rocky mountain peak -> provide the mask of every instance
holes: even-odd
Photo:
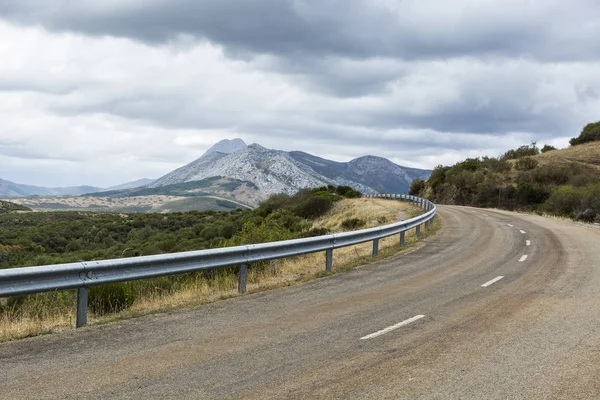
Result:
[[[243,149],[247,147],[246,143],[242,139],[236,138],[231,140],[227,139],[223,140],[217,143],[207,150],[204,155],[215,153],[231,154]]]

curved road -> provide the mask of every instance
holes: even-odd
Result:
[[[443,231],[421,242],[413,251],[353,271],[294,286],[227,300],[200,307],[0,345],[0,399],[85,398],[136,399],[155,398],[238,398],[249,399],[312,398],[343,399],[387,398],[434,399],[524,399],[537,398],[574,399],[600,399],[600,230],[564,221],[500,211],[444,206],[439,209],[445,221]]]

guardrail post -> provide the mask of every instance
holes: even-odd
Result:
[[[405,244],[405,233],[404,231],[400,233],[400,245],[402,248]]]
[[[419,239],[420,233],[420,227],[422,226],[418,225],[416,228],[416,238]]]
[[[248,272],[248,264],[241,264],[240,267],[240,271],[238,283],[238,293],[241,294],[245,294],[246,292],[246,288]]]
[[[326,252],[326,271],[327,273],[331,273],[332,271],[332,263],[333,249],[327,249]]]
[[[373,256],[377,256],[378,254],[379,243],[379,239],[375,239],[374,241],[373,239],[373,249],[372,254]]]
[[[89,289],[86,287],[81,287],[77,289],[77,300],[76,323],[76,328],[84,327],[87,323],[87,314],[89,293]]]

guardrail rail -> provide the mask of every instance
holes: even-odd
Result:
[[[238,292],[242,294],[246,292],[246,284],[249,265],[257,262],[325,251],[325,266],[327,273],[332,271],[332,258],[334,249],[373,241],[373,256],[378,255],[379,240],[400,233],[400,246],[404,245],[405,232],[414,228],[418,240],[422,224],[428,230],[433,222],[436,214],[436,206],[428,200],[414,196],[385,194],[381,195],[364,196],[368,198],[385,198],[409,202],[425,211],[422,215],[408,220],[378,227],[336,234],[330,234],[316,237],[204,250],[169,254],[96,261],[86,261],[75,263],[5,269],[0,270],[0,297],[10,296],[71,289],[77,289],[77,301],[76,328],[87,325],[88,291],[91,286],[185,273],[230,266],[239,265]]]

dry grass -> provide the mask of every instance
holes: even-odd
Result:
[[[586,165],[591,167],[595,167],[596,170],[600,168],[600,142],[591,142],[571,147],[565,149],[552,151],[535,156],[534,158],[538,160],[541,165],[551,164],[560,165],[573,163],[573,162]]]
[[[211,280],[202,277],[192,278],[175,291],[165,292],[159,289],[138,297],[132,306],[126,310],[108,315],[89,315],[88,323],[99,324],[130,317],[206,303],[237,296],[237,276],[233,273],[225,273]],[[257,292],[302,282],[325,276],[325,252],[272,261],[262,268],[250,268],[247,287],[248,293]],[[327,215],[317,221],[314,225],[328,228],[334,231],[340,231],[342,221],[348,218],[360,218],[367,221],[367,227],[390,223],[417,215],[420,211],[401,202],[377,199],[353,199],[340,201]],[[47,333],[72,329],[75,318],[75,304],[67,303],[49,310],[38,303],[40,313],[37,318],[28,318],[7,314],[0,314],[0,342],[20,338]],[[379,241],[380,257],[371,257],[372,242],[335,250],[333,256],[334,273],[354,268],[400,251],[397,235]],[[410,248],[416,241],[414,230],[406,234],[406,248]],[[438,218],[431,232],[435,232],[440,223]],[[422,229],[423,237],[428,234]]]

